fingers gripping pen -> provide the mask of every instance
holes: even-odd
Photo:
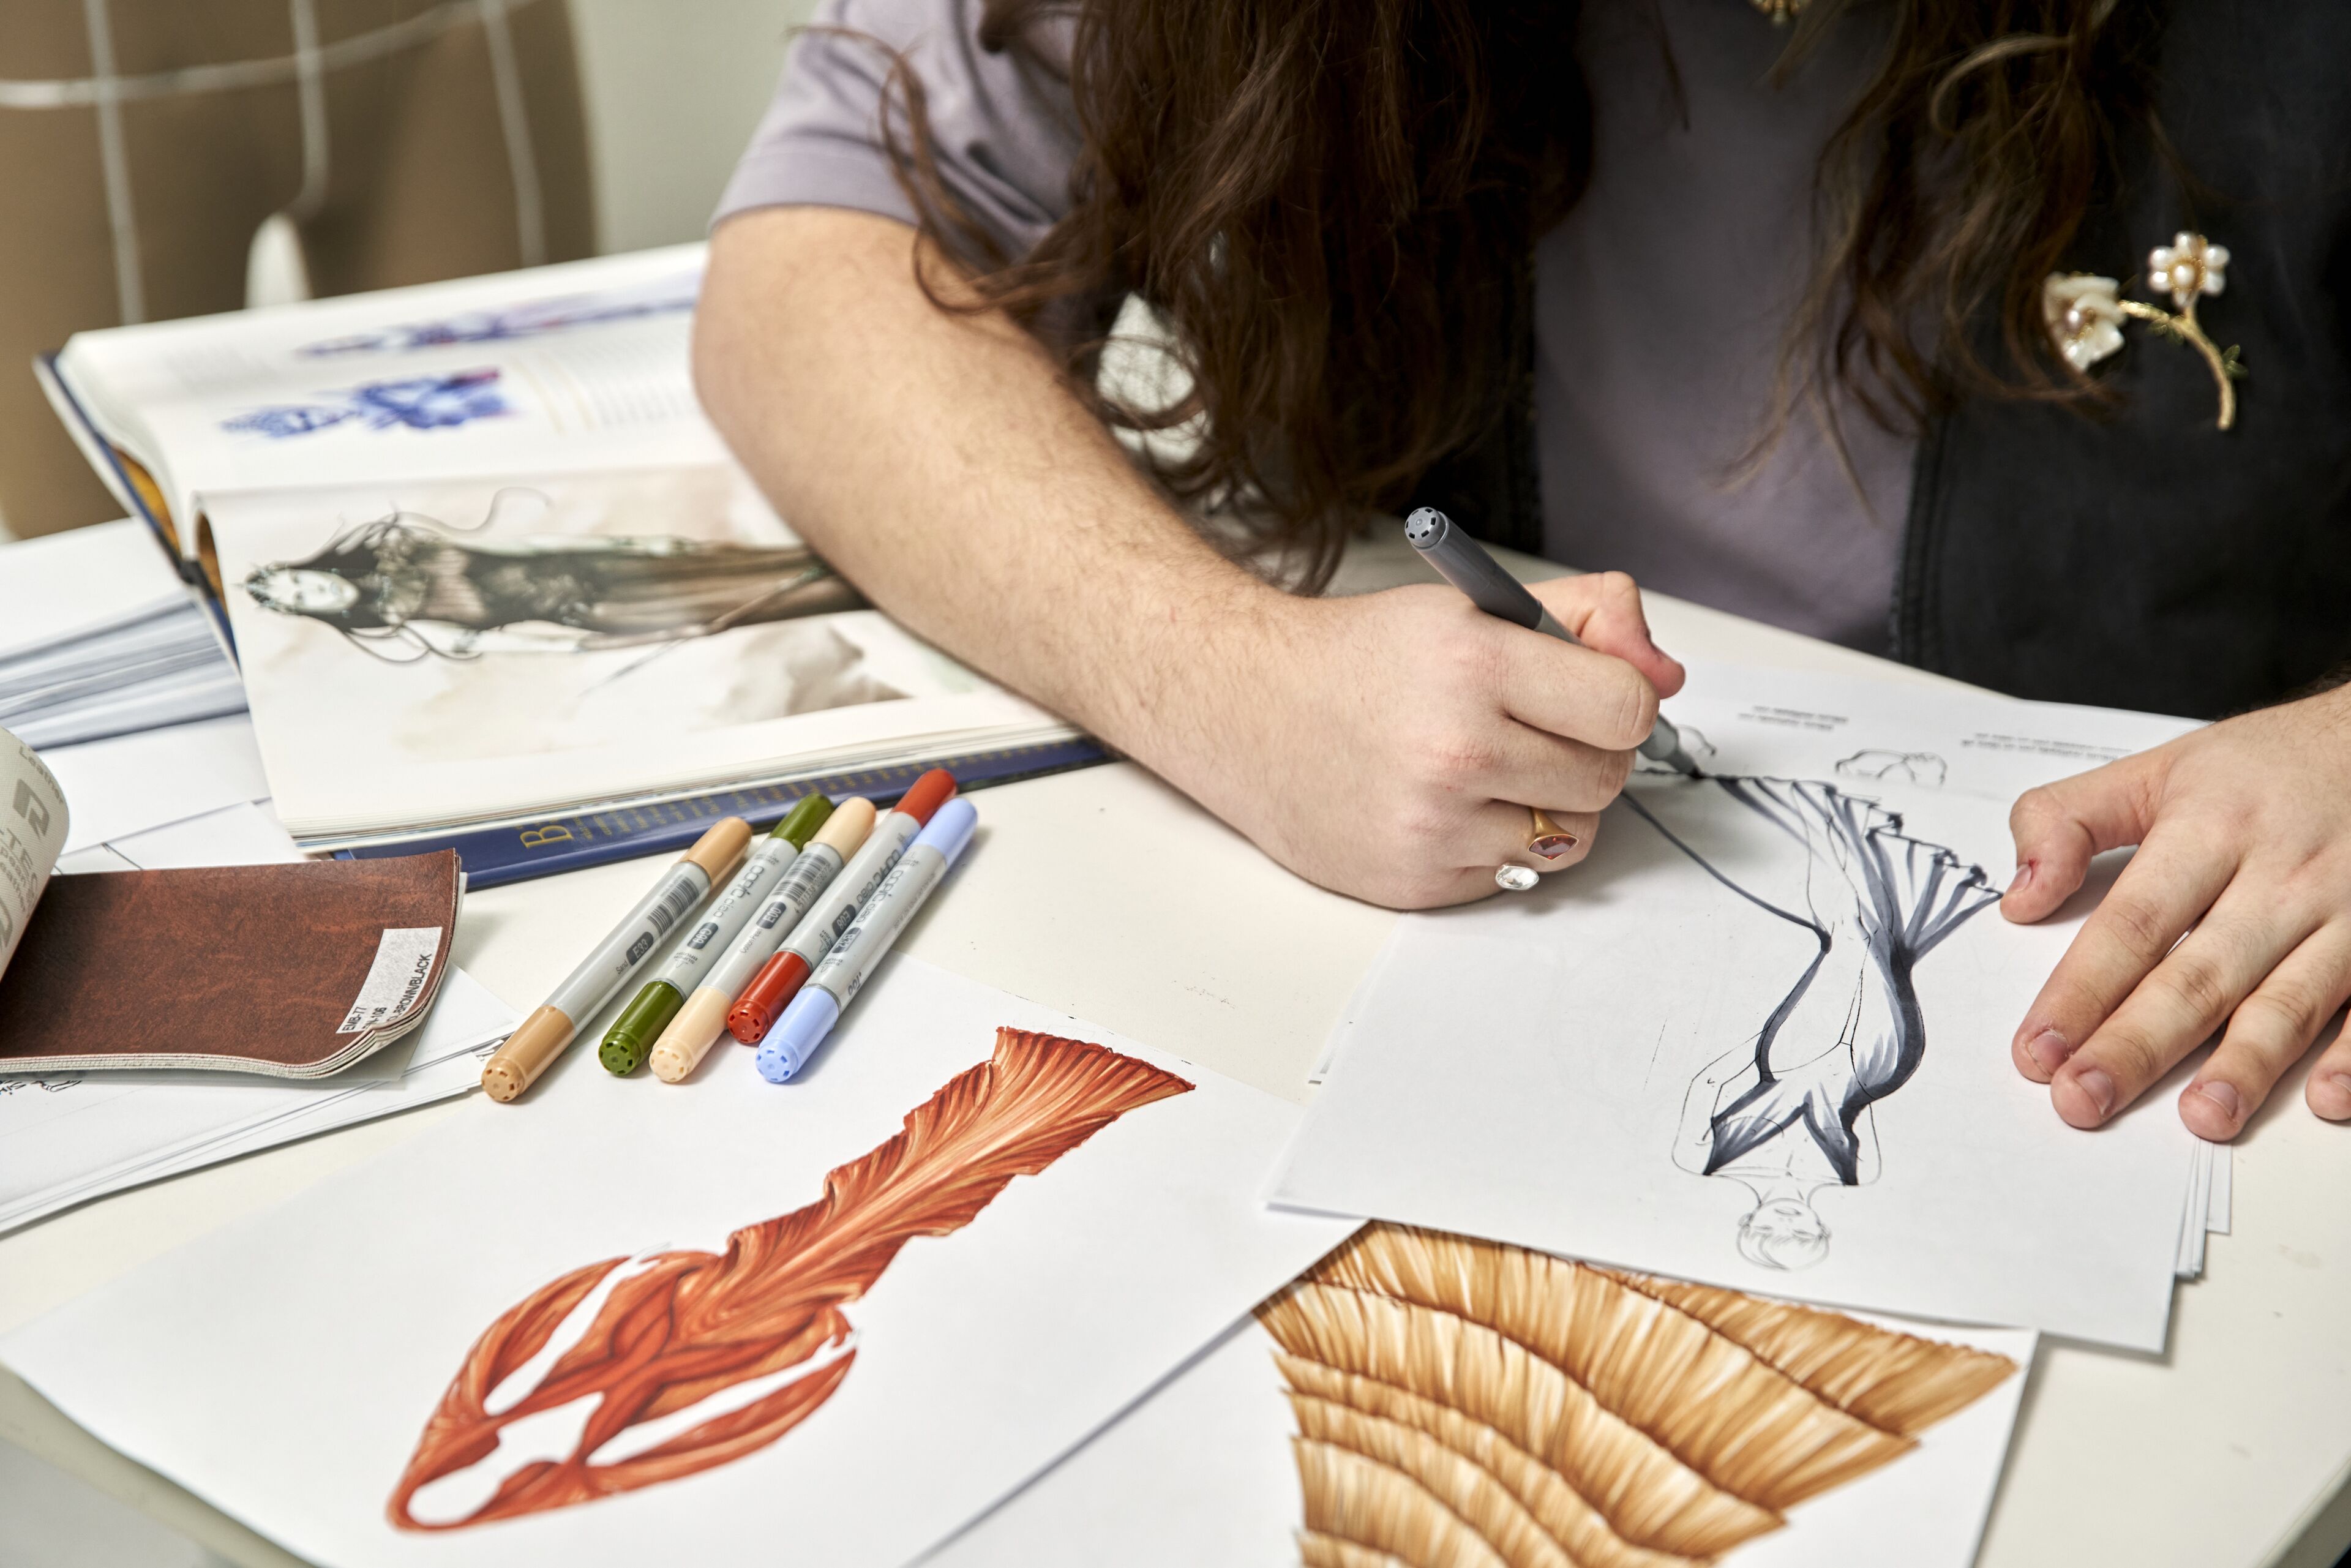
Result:
[[[1580,640],[1561,624],[1521,583],[1506,572],[1479,543],[1435,507],[1418,507],[1408,516],[1405,524],[1406,538],[1436,570],[1485,612],[1581,647]],[[1698,777],[1700,772],[1682,747],[1677,730],[1660,714],[1650,735],[1635,747],[1641,756],[1668,766],[1687,776]]]

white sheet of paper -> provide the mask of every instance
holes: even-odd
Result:
[[[406,1058],[406,1070],[395,1076],[336,1077],[308,1082],[195,1072],[65,1074],[0,1079],[0,1227],[12,1229],[84,1201],[340,1126],[393,1113],[470,1090],[479,1082],[478,1053],[504,1038],[518,1019],[515,1012],[462,970],[450,970],[426,1022],[383,1054]]]
[[[2149,1351],[2162,1347],[2193,1163],[2192,1142],[2160,1088],[2093,1136],[2064,1127],[2010,1061],[2009,1038],[2089,904],[2027,928],[1982,907],[1917,959],[1912,974],[1925,1036],[1916,1071],[1855,1119],[1856,1185],[1846,1186],[1823,1153],[1849,1087],[1876,1074],[1868,1042],[1893,1042],[1889,989],[1858,954],[1867,903],[1849,880],[1719,784],[1643,775],[1630,790],[1723,873],[1720,881],[1621,802],[1605,816],[1590,859],[1532,893],[1400,922],[1374,987],[1270,1193],[1290,1207],[1420,1224],[1737,1288],[1948,1321],[2006,1322]],[[1871,779],[1865,792],[1905,814],[1907,833],[1985,869],[1991,888],[2006,885],[2011,864],[2003,804],[1983,797]],[[1753,901],[1758,897],[1844,921],[1841,941],[1772,1040],[1777,1089],[1752,1082],[1759,1036],[1824,946],[1813,930]],[[1703,1176],[1708,1124],[1754,1092],[1781,1130]],[[1783,1266],[1750,1260],[1741,1234],[1807,1228],[1826,1224],[1826,1255],[1803,1265],[1806,1246],[1766,1248]],[[1816,1086],[1813,1119],[1794,1108]]]
[[[143,521],[125,519],[0,546],[0,656],[20,653],[100,623],[117,621],[141,608],[184,599],[186,592],[163,548]]]
[[[925,1560],[927,1568],[1280,1568],[1295,1564],[1302,1504],[1290,1445],[1296,1428],[1274,1361],[1276,1343],[1251,1317],[1096,1437]],[[1716,1560],[1721,1568],[1816,1568],[1820,1564],[1901,1564],[1903,1568],[1965,1568],[1972,1562],[1999,1479],[2026,1379],[2021,1372],[1968,1407],[1926,1431],[1910,1455],[1791,1510],[1787,1526]],[[1943,1327],[1860,1313],[1881,1327],[1993,1351],[2029,1369],[2036,1343],[2030,1331]]]
[[[2210,1233],[2230,1235],[2231,1223],[2233,1158],[2231,1145],[2220,1145],[2216,1150],[2211,1184],[2207,1211],[2206,1227]]]
[[[146,870],[297,862],[306,859],[277,820],[267,800],[244,802],[112,841],[106,846],[132,866]]]
[[[241,714],[43,751],[42,759],[57,777],[72,810],[67,854],[221,809],[266,798],[270,794],[248,716]]]
[[[2198,1140],[2189,1193],[2183,1212],[2174,1272],[2179,1279],[2192,1280],[2200,1277],[2203,1270],[2216,1154],[2216,1146]]]
[[[744,1052],[724,1045],[686,1086],[613,1078],[580,1047],[517,1106],[477,1101],[444,1127],[143,1269],[0,1342],[0,1357],[91,1431],[309,1559],[340,1565],[560,1562],[574,1564],[792,1560],[847,1567],[906,1562],[1064,1452],[1344,1235],[1346,1225],[1266,1212],[1254,1193],[1298,1114],[1288,1103],[903,956],[892,959],[801,1081],[781,1089],[758,1080]],[[827,1174],[884,1144],[951,1079],[988,1059],[1004,1024],[1093,1041],[1190,1080],[1195,1088],[1124,1113],[1033,1176],[1016,1177],[966,1227],[907,1243],[868,1292],[844,1307],[857,1336],[856,1364],[828,1401],[783,1437],[726,1464],[597,1501],[429,1535],[394,1530],[384,1512],[426,1420],[479,1335],[536,1290],[590,1264],[664,1249],[724,1249],[729,1233],[818,1201]]]
[[[2021,700],[1977,690],[1702,663],[1692,664],[1685,690],[1665,705],[1665,712],[1686,734],[1688,748],[1703,768],[1748,773],[1913,785],[2010,801],[2027,789],[2076,774],[2201,727],[2199,721],[2114,709]]]
[[[925,1560],[927,1568],[1085,1568],[1112,1563],[1132,1568],[1295,1568],[1302,1504],[1290,1446],[1295,1426],[1274,1362],[1275,1343],[1253,1317],[1245,1317],[1204,1354],[1101,1433]]]

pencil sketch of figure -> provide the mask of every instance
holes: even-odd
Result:
[[[1687,1092],[1674,1149],[1675,1163],[1696,1174],[1740,1180],[1754,1194],[1755,1207],[1739,1221],[1738,1246],[1750,1261],[1779,1270],[1808,1267],[1826,1256],[1830,1232],[1811,1201],[1822,1186],[1859,1185],[1876,1178],[1879,1154],[1871,1107],[1908,1083],[1923,1060],[1927,1030],[1913,977],[1917,964],[1959,925],[1998,899],[1983,871],[1943,847],[1907,837],[1900,815],[1825,782],[1716,776],[1697,788],[1718,790],[1766,824],[1767,860],[1729,877],[1628,795],[1635,810],[1725,885],[1762,909],[1811,933],[1818,949],[1752,1037],[1702,1068]]]
[[[46,1092],[58,1092],[79,1086],[85,1081],[80,1073],[53,1077],[15,1077],[0,1080],[0,1099],[26,1090],[37,1089]]]
[[[1834,768],[1840,777],[1882,780],[1896,780],[1938,787],[1945,783],[1948,768],[1944,758],[1930,752],[1905,752],[1885,749],[1864,749],[1838,760]]]
[[[344,531],[307,559],[259,565],[241,587],[261,608],[327,624],[363,649],[402,663],[433,656],[465,660],[490,652],[583,652],[671,642],[749,625],[855,608],[861,601],[851,588],[803,546],[758,546],[665,537],[569,536],[475,540],[415,514],[397,513]]]

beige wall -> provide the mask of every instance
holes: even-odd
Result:
[[[789,30],[805,22],[816,0],[570,0],[589,112],[601,248],[609,253],[699,238],[730,172],[774,89]]]

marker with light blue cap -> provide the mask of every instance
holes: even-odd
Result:
[[[801,1068],[831,1031],[842,1012],[967,846],[976,827],[977,811],[968,800],[959,797],[941,805],[850,926],[836,942],[759,1044],[755,1061],[758,1072],[770,1082],[785,1083]]]

